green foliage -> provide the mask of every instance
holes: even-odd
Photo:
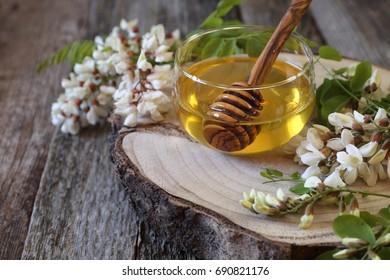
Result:
[[[305,187],[304,188],[304,183],[302,183],[304,182],[300,183],[290,188],[289,191],[295,194],[300,195],[306,194],[309,193],[310,189]]]
[[[370,61],[364,61],[357,65],[355,75],[351,78],[350,83],[350,87],[352,91],[357,92],[362,91],[363,87],[367,80],[371,77],[372,73],[372,65]]]
[[[212,12],[204,21],[200,26],[201,29],[213,28],[222,26],[224,22],[223,17],[224,16],[230,12],[236,5],[240,4],[244,0],[221,0],[218,4],[215,11]]]
[[[366,241],[371,244],[375,244],[375,236],[373,231],[369,225],[362,219],[356,216],[352,215],[339,215],[333,222],[333,230],[339,237],[344,238],[346,237],[351,238],[358,238]]]
[[[44,69],[50,66],[57,65],[61,63],[67,59],[72,68],[77,63],[81,63],[83,59],[87,56],[91,56],[96,44],[91,40],[81,40],[65,46],[51,55],[50,57],[42,61],[36,68],[36,72],[39,73]]]
[[[335,254],[339,254],[344,252],[342,258],[349,259],[375,259],[390,260],[390,242],[388,238],[390,230],[390,217],[389,206],[380,210],[377,215],[364,211],[360,212],[359,217],[352,215],[342,215],[337,217],[333,222],[333,231],[343,240],[349,239],[358,240],[355,242],[342,242],[347,247],[341,248],[337,248],[319,255],[316,259],[334,259]]]
[[[354,76],[349,76],[346,68],[337,69],[331,72],[328,69],[328,73],[332,75],[332,79],[325,78],[322,84],[318,88],[316,92],[317,117],[316,119],[319,124],[329,126],[328,119],[328,114],[341,111],[346,105],[356,106],[363,93],[363,87],[372,75],[372,65],[368,60],[360,63],[356,66],[356,70]],[[328,47],[323,50],[321,46],[322,56],[320,51],[320,57],[330,59],[339,59],[339,53],[332,48]]]
[[[339,61],[341,61],[342,57],[337,49],[333,48],[329,46],[321,46],[319,49],[319,56],[324,59]]]

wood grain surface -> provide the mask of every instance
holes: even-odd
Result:
[[[122,190],[116,185],[108,158],[106,127],[89,130],[73,138],[60,134],[50,123],[50,105],[61,92],[60,82],[70,69],[66,66],[54,67],[37,76],[34,72],[37,63],[53,51],[67,43],[107,32],[123,18],[131,19],[138,17],[142,33],[155,23],[162,23],[170,30],[180,27],[183,34],[195,28],[213,9],[218,1],[162,0],[141,1],[75,0],[62,1],[2,0],[0,4],[0,109],[0,130],[2,134],[0,141],[0,259],[42,259],[59,258],[63,259],[126,258],[156,257],[168,253],[162,249],[153,253],[147,248],[140,245],[146,229],[137,220]],[[390,68],[390,36],[387,31],[389,4],[388,0],[367,1],[313,0],[309,13],[304,16],[300,29],[304,35],[322,43],[327,43],[341,50],[343,55],[361,59],[369,59],[384,67]],[[251,24],[276,25],[289,2],[285,0],[247,0],[230,16]]]

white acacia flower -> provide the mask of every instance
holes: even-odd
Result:
[[[152,64],[147,61],[145,54],[146,53],[142,50],[140,55],[139,56],[137,63],[137,67],[143,71],[147,71],[148,69],[152,69]]]
[[[138,19],[136,19],[129,21],[124,20],[126,19],[122,19],[120,22],[120,28],[124,30],[128,33],[129,38],[133,38],[137,36],[138,34]]]
[[[367,185],[370,186],[374,186],[377,182],[378,177],[378,173],[375,169],[375,167],[374,165],[370,165],[369,168],[369,175],[365,178],[364,178]]]
[[[342,180],[340,176],[339,170],[337,167],[334,172],[329,175],[324,181],[324,183],[327,187],[328,186],[336,188],[341,187],[345,187],[346,185],[343,180]]]
[[[303,179],[307,179],[312,176],[317,176],[321,175],[321,171],[318,165],[312,165],[307,168],[306,169],[301,176]]]
[[[390,156],[387,160],[387,175],[390,180]]]
[[[351,144],[347,144],[346,147],[346,152],[342,151],[337,153],[336,156],[337,156],[337,160],[341,165],[344,169],[345,168],[349,170],[357,168],[359,164],[363,162],[363,158],[358,148],[355,146]]]
[[[90,57],[85,57],[82,63],[76,63],[74,67],[74,72],[79,75],[80,74],[89,74],[93,72],[95,68],[95,61]]]
[[[172,80],[171,67],[168,63],[167,65],[160,65],[162,66],[156,65],[154,68],[152,73],[147,76],[147,81],[151,84],[153,88],[158,90],[163,89],[170,88]]]
[[[304,214],[301,218],[300,221],[299,228],[304,229],[306,229],[310,227],[313,221],[314,217],[314,215],[308,215]]]
[[[380,149],[368,162],[368,163],[372,165],[379,164],[384,160],[387,154],[387,150]]]
[[[363,157],[369,157],[373,156],[376,152],[378,147],[378,142],[374,141],[370,141],[359,148],[359,151]]]
[[[169,109],[170,103],[170,99],[161,91],[158,90],[154,91],[150,91],[144,92],[137,106],[139,113],[145,115],[150,114],[153,121],[160,121],[164,120],[163,113],[166,113]]]
[[[96,105],[92,105],[86,115],[86,118],[89,124],[94,125],[98,123],[101,118],[106,118],[108,115],[108,109],[106,109],[100,106]]]
[[[363,158],[358,148],[352,144],[348,144],[346,147],[346,152],[343,151],[336,154],[337,158],[337,161],[341,164],[339,168],[342,169],[346,169],[344,173],[344,179],[347,184],[351,184],[356,181],[356,180],[358,176],[358,168],[362,168],[363,162]]]
[[[62,112],[61,107],[61,103],[57,102],[56,102],[52,104],[51,109],[51,120],[53,124],[53,125],[58,126],[62,124],[65,120],[66,118]]]
[[[304,187],[307,188],[316,188],[320,186],[322,184],[323,184],[322,180],[320,179],[316,176],[312,176],[305,180]]]
[[[63,123],[61,126],[61,131],[66,134],[69,133],[73,135],[75,135],[79,132],[80,128],[80,125],[78,121],[77,121],[73,118],[67,118]]]
[[[346,114],[336,113],[331,113],[330,115],[329,113],[328,119],[329,123],[336,127],[342,128],[343,127],[351,128],[354,122],[354,119],[350,116]]]
[[[339,151],[343,150],[349,144],[353,144],[354,142],[354,138],[352,132],[348,129],[343,129],[341,133],[341,138],[335,138],[329,139],[326,146],[332,149],[332,150]]]
[[[158,62],[167,62],[172,60],[173,58],[173,52],[169,52],[169,46],[165,45],[161,45],[156,49],[154,55],[155,53],[155,61]]]
[[[151,27],[150,34],[154,35],[157,39],[158,44],[161,45],[164,43],[165,39],[165,29],[163,25],[162,24],[158,24]]]
[[[326,156],[320,151],[314,147],[310,144],[310,143],[306,145],[306,148],[309,152],[303,154],[300,158],[302,162],[303,163],[310,166],[312,165],[316,165],[322,160],[326,158]]]
[[[322,147],[323,149],[324,144],[317,129],[313,128],[309,128],[307,132],[307,139],[312,146],[318,150],[320,150]]]
[[[284,193],[280,187],[277,191],[276,196],[278,200],[283,201],[285,200],[285,196]]]

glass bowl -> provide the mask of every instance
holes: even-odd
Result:
[[[236,155],[254,154],[271,150],[281,146],[286,143],[294,136],[300,132],[311,117],[314,108],[315,90],[313,60],[313,55],[309,47],[300,36],[294,34],[289,37],[264,81],[261,85],[253,85],[249,86],[245,83],[258,56],[273,33],[274,29],[260,26],[231,26],[212,30],[196,34],[184,41],[176,51],[174,71],[174,89],[173,94],[174,108],[181,125],[188,134],[202,144],[219,151]]]

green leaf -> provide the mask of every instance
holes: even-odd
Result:
[[[281,171],[271,168],[267,168],[266,170],[272,175],[276,177],[283,177],[283,173]]]
[[[322,92],[320,92],[319,102],[322,105],[328,101],[331,98],[335,96],[342,95],[350,97],[345,91],[342,87],[344,87],[349,90],[349,83],[346,81],[338,79],[332,79],[325,82],[324,80],[324,83],[330,83],[330,87],[324,88]]]
[[[370,227],[374,227],[378,225],[387,226],[389,223],[386,219],[380,216],[377,216],[370,213],[366,211],[361,211],[359,217],[365,221]]]
[[[341,250],[338,249],[334,249],[323,253],[316,257],[316,260],[336,260],[333,257],[333,255],[339,251]]]
[[[263,170],[265,171],[261,171],[260,174],[261,176],[268,179],[273,180],[273,179],[272,175],[268,172],[266,171],[268,170]]]
[[[320,111],[320,116],[319,116],[322,123],[327,125],[328,123],[328,115],[334,112],[339,112],[344,106],[350,102],[351,98],[351,97],[343,95],[337,95],[327,100],[323,105]]]
[[[348,67],[341,67],[343,68],[336,69],[332,69],[332,72],[336,75],[340,75],[344,73],[346,73],[346,72],[348,69]]]
[[[385,248],[381,248],[377,253],[382,260],[390,260],[390,247],[383,247]]]
[[[373,231],[369,225],[362,219],[353,215],[341,215],[334,219],[333,224],[333,230],[339,237],[343,238],[347,237],[354,238],[358,238],[366,241],[371,244],[375,244],[375,235]]]
[[[218,37],[214,37],[209,40],[203,48],[201,55],[201,58],[204,59],[214,56],[217,56],[222,46],[222,38]]]
[[[302,195],[310,192],[310,189],[305,187],[304,188],[304,183],[302,183],[304,182],[300,183],[290,188],[289,191],[298,195]]]
[[[385,208],[383,208],[379,211],[379,215],[380,215],[385,218],[385,219],[390,220],[390,206],[389,206]]]
[[[223,42],[221,49],[219,51],[218,56],[222,57],[225,56],[229,56],[235,53],[236,45],[236,39],[224,39]]]
[[[87,56],[91,56],[93,51],[95,47],[95,42],[91,40],[84,40],[80,41],[77,41],[71,44],[65,46],[51,55],[50,57],[44,60],[37,66],[36,71],[38,74],[44,69],[49,66],[57,65],[63,62],[67,59],[70,64],[72,68],[77,63],[81,63],[83,59]]]
[[[331,87],[332,85],[332,80],[330,79],[325,78],[323,82],[318,88],[316,92],[316,99],[317,107],[321,107],[320,104],[321,104],[321,100],[323,100],[323,96],[325,96]]]
[[[220,0],[216,8],[203,22],[200,26],[200,28],[211,28],[221,26],[224,22],[222,18],[225,15],[232,9],[237,5],[241,3],[244,0]]]
[[[256,57],[260,55],[260,54],[263,50],[266,44],[266,42],[265,41],[260,39],[261,38],[253,37],[248,39],[245,46],[247,54],[251,57]]]
[[[300,180],[301,178],[301,174],[297,171],[295,172],[290,175],[291,179],[296,180]]]
[[[321,46],[319,49],[319,56],[324,59],[339,61],[343,60],[342,59],[342,57],[337,49],[333,48],[329,46]]]
[[[203,28],[212,28],[220,26],[223,24],[223,19],[221,18],[212,16],[212,17],[207,18],[202,24],[200,27]]]
[[[364,88],[363,87],[367,80],[371,77],[372,73],[372,65],[370,61],[364,61],[357,65],[355,74],[352,78],[350,82],[350,86],[352,90],[356,91],[360,91]]]

